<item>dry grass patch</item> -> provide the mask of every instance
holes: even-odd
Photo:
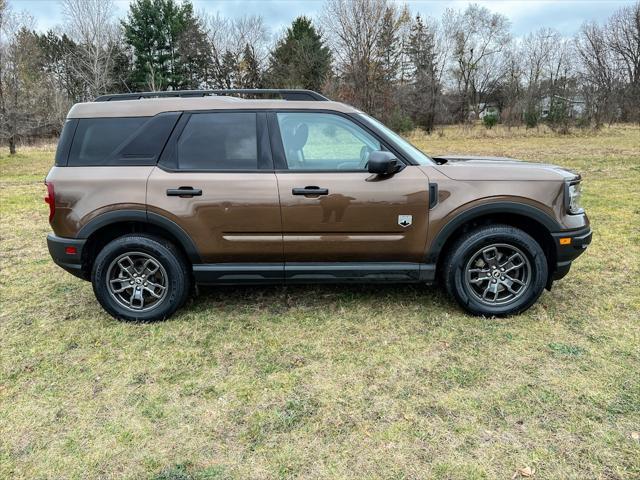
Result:
[[[0,478],[154,478],[158,479],[283,478],[411,478],[476,479],[510,478],[517,469],[535,468],[535,479],[640,478],[640,363],[639,307],[640,303],[640,128],[618,125],[591,135],[581,133],[561,138],[548,132],[445,129],[442,135],[410,137],[429,153],[495,154],[555,163],[581,171],[586,180],[585,203],[595,230],[593,246],[575,264],[570,274],[523,316],[491,321],[465,315],[437,289],[418,286],[262,287],[206,289],[168,322],[140,325],[116,322],[99,308],[89,285],[61,271],[49,260],[44,236],[48,230],[42,180],[52,162],[53,150],[27,149],[14,158],[0,157]]]

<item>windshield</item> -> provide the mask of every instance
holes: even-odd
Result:
[[[409,157],[419,165],[433,165],[434,162],[425,154],[402,137],[377,120],[363,113],[357,115],[364,120],[364,121],[385,134],[392,139],[395,145],[401,150],[403,154]]]

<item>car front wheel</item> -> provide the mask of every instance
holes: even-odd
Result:
[[[92,283],[96,297],[105,310],[118,319],[134,321],[152,321],[165,319],[175,312],[185,301],[189,293],[190,279],[186,264],[181,255],[172,244],[156,237],[132,234],[121,237],[107,244],[99,253],[94,263],[92,274]]]
[[[536,240],[522,230],[504,225],[497,225],[478,228],[463,235],[452,247],[443,265],[443,275],[447,290],[463,308],[474,314],[489,316],[502,316],[516,314],[528,309],[540,296],[545,287],[548,273],[547,260],[541,247]]]

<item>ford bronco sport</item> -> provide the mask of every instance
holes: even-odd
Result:
[[[114,317],[129,320],[166,319],[184,303],[194,285],[336,282],[433,282],[438,278],[459,304],[471,313],[489,316],[516,314],[530,307],[547,287],[567,274],[573,261],[591,241],[590,223],[580,206],[580,176],[558,167],[501,158],[429,157],[382,124],[354,108],[306,90],[229,90],[139,93],[110,95],[72,106],[62,131],[53,167],[45,180],[53,234],[48,235],[48,247],[54,262],[72,274],[92,282],[97,301]]]

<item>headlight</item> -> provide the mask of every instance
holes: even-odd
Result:
[[[568,213],[573,214],[579,214],[583,212],[580,202],[581,198],[581,185],[579,181],[578,182],[570,183],[565,184],[565,201]]]

